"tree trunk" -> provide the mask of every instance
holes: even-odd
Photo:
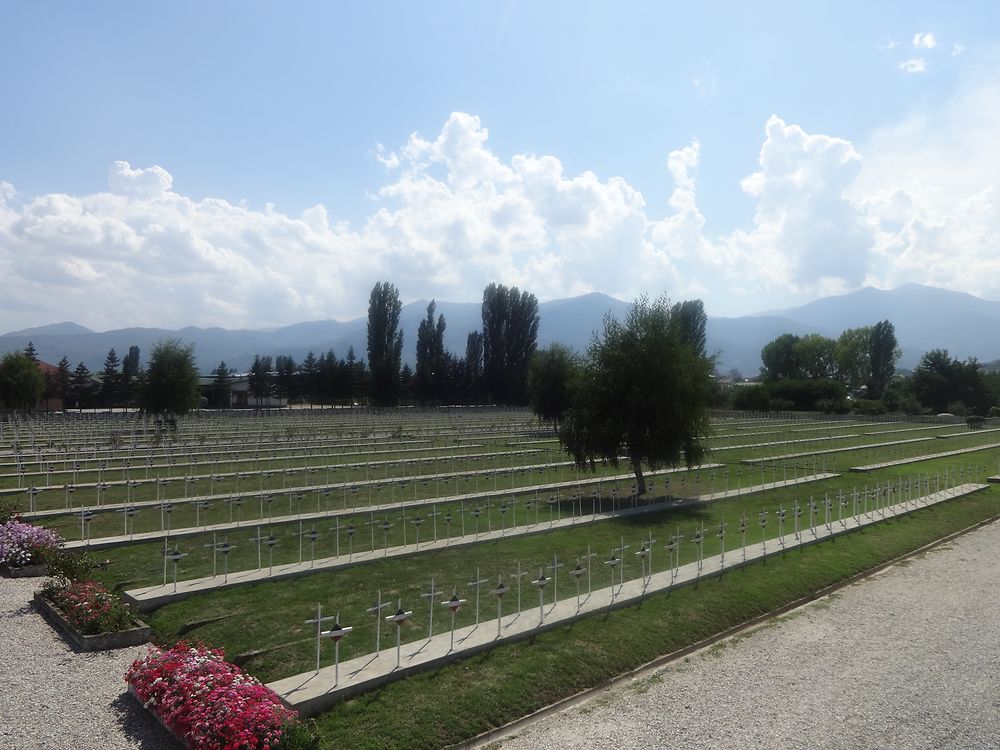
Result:
[[[645,478],[642,469],[641,461],[634,457],[630,457],[630,461],[636,478],[636,484],[637,496],[644,496],[647,488]]]

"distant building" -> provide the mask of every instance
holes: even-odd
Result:
[[[283,408],[288,406],[288,399],[284,396],[271,395],[258,400],[250,394],[249,379],[249,374],[231,375],[230,382],[230,389],[225,402],[220,404],[215,402],[213,391],[216,376],[201,376],[199,386],[203,406],[214,408]]]

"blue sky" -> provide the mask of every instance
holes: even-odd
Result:
[[[10,3],[0,33],[0,237],[0,328],[7,330],[71,319],[100,330],[128,325],[257,327],[363,313],[374,281],[393,280],[405,299],[475,300],[492,280],[528,288],[544,300],[597,289],[627,299],[641,293],[703,298],[712,315],[744,314],[869,285],[888,287],[915,280],[1000,299],[1000,201],[991,172],[999,173],[1000,65],[995,4],[822,3],[464,3],[275,4],[185,2],[153,4]]]

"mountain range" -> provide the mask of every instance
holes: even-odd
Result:
[[[867,287],[852,293],[818,299],[802,306],[739,317],[709,317],[707,328],[708,349],[718,354],[717,369],[723,373],[735,368],[748,377],[760,369],[760,349],[782,333],[817,333],[834,338],[847,328],[869,325],[884,319],[893,322],[902,353],[899,367],[911,370],[925,351],[942,347],[961,359],[974,356],[985,362],[1000,359],[1000,302],[985,300],[968,294],[915,284],[906,284],[890,291]],[[310,350],[318,354],[332,349],[338,357],[344,357],[352,346],[359,358],[366,358],[366,317],[345,321],[328,320],[305,322],[270,330],[236,330],[190,327],[174,330],[150,328],[125,328],[97,333],[71,321],[11,332],[0,336],[0,352],[22,350],[31,340],[42,360],[56,364],[65,354],[73,366],[82,361],[93,371],[101,369],[107,352],[113,347],[122,358],[132,344],[140,347],[144,360],[155,343],[163,338],[177,338],[194,345],[199,367],[206,374],[222,360],[239,371],[247,370],[255,354],[270,355],[287,354],[300,363]],[[629,309],[629,303],[598,293],[540,303],[539,347],[558,341],[579,351],[584,351],[607,313],[620,318]],[[464,303],[438,302],[435,314],[445,315],[445,346],[458,356],[464,354],[467,334],[481,327],[481,305],[477,302]],[[426,314],[427,300],[404,305],[399,322],[404,334],[404,361],[413,364],[417,327]]]

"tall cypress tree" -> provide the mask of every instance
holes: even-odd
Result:
[[[371,373],[371,395],[375,403],[381,405],[394,405],[398,399],[403,333],[399,329],[399,319],[402,307],[397,287],[388,282],[378,282],[374,286],[370,296],[367,331],[368,357],[368,366]]]
[[[419,324],[417,337],[415,378],[417,397],[423,401],[440,400],[445,396],[443,386],[447,379],[447,359],[445,355],[443,338],[446,327],[444,316],[439,314],[435,324],[434,315],[436,304],[433,300],[428,304],[426,318]]]
[[[482,309],[483,331],[483,368],[486,387],[491,399],[496,403],[511,404],[527,404],[527,372],[530,361],[537,347],[537,334],[539,322],[537,298],[528,292],[492,283],[484,291]]]

